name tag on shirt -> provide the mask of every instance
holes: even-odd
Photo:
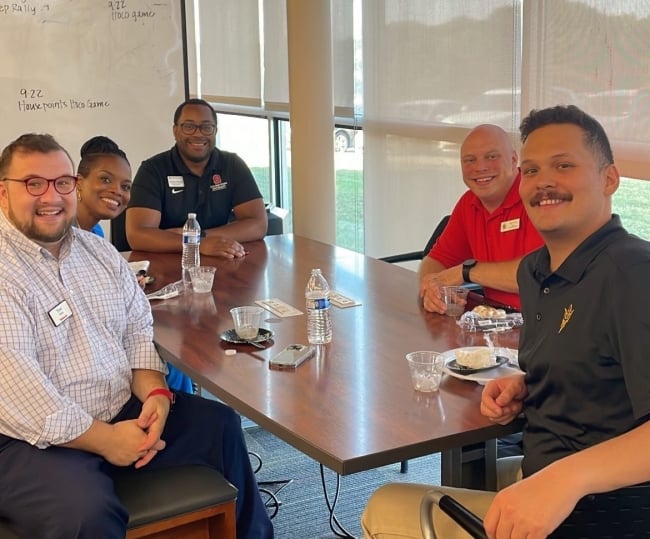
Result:
[[[518,218],[507,221],[503,221],[500,226],[500,230],[501,232],[505,232],[513,230],[516,230],[520,228],[520,220],[521,219]]]
[[[182,176],[167,176],[168,186],[171,188],[183,188],[184,186],[184,180]]]
[[[66,300],[64,300],[52,309],[48,314],[53,323],[56,328],[66,320],[71,317],[73,313]]]

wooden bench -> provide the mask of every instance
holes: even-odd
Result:
[[[116,492],[130,514],[126,538],[169,539],[182,537],[186,539],[234,539],[236,535],[235,510],[237,489],[224,479],[222,475],[214,469],[202,466],[178,466],[180,467],[157,470],[143,470],[137,474],[121,475],[116,476],[115,483]],[[6,522],[0,521],[0,539],[19,539]]]

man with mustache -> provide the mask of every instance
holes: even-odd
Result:
[[[516,271],[522,257],[542,245],[542,240],[525,213],[518,191],[520,180],[517,167],[517,155],[507,134],[498,125],[478,125],[471,131],[462,144],[460,154],[463,179],[469,190],[458,201],[442,234],[422,261],[419,269],[420,281],[420,292],[425,310],[444,314],[446,307],[441,298],[440,287],[471,282],[481,285],[488,299],[503,304],[509,305],[518,309],[520,305],[516,280]]]
[[[625,231],[618,216],[612,214],[612,197],[620,182],[609,141],[600,123],[575,106],[559,106],[532,112],[521,123],[522,154],[520,194],[531,220],[544,239],[545,246],[523,258],[517,274],[525,322],[520,339],[519,362],[525,374],[493,380],[483,389],[481,412],[496,423],[507,424],[522,412],[525,418],[522,478],[496,493],[442,488],[483,518],[489,539],[564,537],[644,537],[650,535],[650,519],[646,513],[617,513],[617,507],[635,499],[647,507],[650,502],[650,390],[650,363],[647,356],[650,345],[650,311],[646,305],[650,292],[650,244]],[[420,537],[419,504],[427,485],[394,485],[384,487],[373,494],[362,520],[367,537],[386,539]],[[433,517],[438,538],[467,537],[437,509]]]
[[[132,249],[156,252],[181,252],[181,240],[182,228],[190,212],[195,212],[204,236],[200,246],[200,254],[229,258],[244,257],[245,251],[240,242],[262,239],[267,232],[267,216],[262,196],[248,167],[238,155],[216,148],[217,116],[210,104],[201,99],[188,99],[175,110],[173,132],[176,143],[174,147],[143,162],[134,178],[129,206],[126,213],[126,232],[128,241]]]

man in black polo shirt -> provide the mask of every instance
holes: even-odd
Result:
[[[510,422],[521,412],[525,414],[523,479],[495,493],[449,489],[451,494],[483,518],[489,538],[544,538],[556,530],[554,537],[643,537],[650,533],[650,517],[646,514],[616,515],[616,506],[625,498],[640,498],[646,506],[650,503],[650,362],[647,357],[650,350],[650,244],[626,232],[617,216],[612,214],[611,199],[620,182],[607,136],[600,124],[575,106],[559,106],[530,113],[521,126],[522,150],[520,194],[530,218],[544,240],[546,246],[525,257],[517,271],[524,323],[520,339],[519,362],[525,374],[494,380],[484,388],[481,407],[483,414],[500,425]],[[368,537],[420,537],[418,506],[426,486],[390,485],[373,494],[362,522]],[[439,538],[467,537],[437,512],[433,519]],[[605,527],[593,523],[617,521],[617,532],[600,535]],[[599,494],[612,493],[611,499]]]
[[[176,143],[174,147],[143,162],[134,179],[129,206],[126,215],[126,231],[128,242],[133,249],[160,252],[180,252],[182,245],[180,235],[189,212],[194,212],[205,234],[200,249],[202,254],[231,258],[243,256],[245,252],[240,242],[253,241],[265,236],[267,228],[267,217],[262,197],[249,168],[238,155],[215,148],[217,127],[216,112],[205,100],[191,98],[179,106],[174,115],[173,133]]]

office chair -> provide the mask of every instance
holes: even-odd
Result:
[[[560,526],[549,537],[553,539],[610,539],[650,537],[650,482],[606,493],[586,496],[579,501],[574,510]],[[457,501],[439,490],[434,489],[425,493],[420,506],[420,523],[424,539],[436,539],[433,521],[433,508],[437,505],[475,539],[487,539],[482,520]]]
[[[113,218],[110,222],[110,240],[119,252],[132,251],[126,236],[125,227],[125,222],[126,210],[120,213],[117,217]]]
[[[126,539],[169,539],[173,537],[191,537],[195,539],[235,539],[236,533],[235,511],[237,495],[237,490],[215,470],[206,466],[185,465],[171,468],[143,470],[137,474],[118,474],[114,477],[115,491],[129,513],[129,520]],[[7,522],[0,518],[0,539],[19,539]]]
[[[410,261],[420,261],[427,254],[428,254],[435,242],[444,230],[449,220],[450,216],[446,214],[437,225],[422,251],[414,251],[382,257],[378,259],[391,263],[398,263]]]

